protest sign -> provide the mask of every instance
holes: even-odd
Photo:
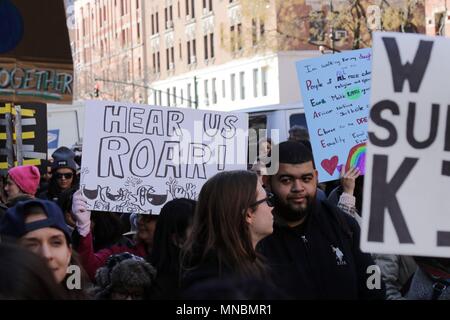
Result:
[[[203,184],[208,178],[221,171],[247,169],[247,143],[248,118],[247,114],[213,112],[188,109],[160,107],[104,101],[87,101],[85,114],[86,114],[81,176],[81,189],[91,209],[118,212],[135,212],[156,214],[167,201],[177,198],[185,198],[196,199]]]
[[[341,167],[345,166],[347,170],[352,166],[357,166],[363,175],[365,170],[365,144],[367,140],[367,123],[369,104],[372,54],[370,49],[361,49],[338,54],[324,55],[318,58],[302,60],[296,63],[298,77],[304,104],[304,108],[315,162],[320,182],[324,182],[338,179]]]
[[[364,183],[363,221],[361,239],[361,247],[364,251],[380,253],[443,257],[450,257],[450,152],[450,91],[445,84],[450,73],[450,64],[446,63],[450,54],[450,40],[442,37],[429,37],[421,35],[386,33],[375,33],[373,41],[373,67],[370,117],[368,126],[369,138],[367,146],[366,163],[367,172]]]
[[[16,107],[11,104],[4,104],[0,103],[0,173],[5,175],[9,167],[18,165],[18,152],[23,160],[23,165],[34,165],[39,167],[44,165],[44,162],[47,158],[47,125],[46,104],[40,103],[24,103],[20,104],[20,118],[18,118],[16,112]],[[19,150],[17,144],[17,133],[21,134],[22,143]],[[20,119],[20,128],[21,132],[17,132],[18,126],[14,123]]]

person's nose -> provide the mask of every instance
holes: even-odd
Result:
[[[39,252],[42,257],[49,261],[51,261],[53,257],[52,252],[47,244],[42,244],[42,246],[40,248],[40,252]]]
[[[294,192],[300,192],[304,190],[304,186],[301,180],[299,179],[295,179],[293,183],[291,191]]]

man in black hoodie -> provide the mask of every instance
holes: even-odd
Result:
[[[273,273],[275,283],[292,298],[297,299],[384,299],[385,295],[384,285],[379,281],[372,281],[371,276],[379,277],[369,267],[375,265],[370,255],[361,252],[359,246],[360,230],[356,221],[325,200],[321,201],[316,199],[317,185],[317,171],[314,166],[312,154],[302,143],[291,141],[287,141],[276,146],[272,151],[272,162],[278,153],[279,166],[277,174],[263,177],[265,187],[275,195],[275,207],[273,211],[275,222],[273,234],[262,240],[258,248],[267,259]]]

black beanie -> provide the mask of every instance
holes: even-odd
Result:
[[[75,158],[75,153],[71,150],[68,148],[63,146],[63,147],[58,148],[52,155],[53,160],[54,159],[52,166],[52,171],[55,171],[60,168],[69,168],[75,171],[77,170],[77,165],[74,158]]]

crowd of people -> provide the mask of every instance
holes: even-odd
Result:
[[[359,247],[363,178],[357,168],[342,169],[340,181],[325,185],[319,184],[306,128],[293,127],[287,141],[274,145],[270,139],[262,139],[259,144],[261,158],[277,152],[279,160],[278,172],[268,175],[264,161],[257,160],[250,170],[227,171],[218,173],[205,182],[196,201],[182,198],[168,200],[158,215],[88,211],[86,200],[78,189],[80,160],[70,148],[62,147],[56,150],[42,172],[35,166],[12,167],[3,181],[0,211],[0,299],[157,299],[450,299],[450,259],[371,254],[362,252]],[[381,278],[378,285],[368,286],[369,268],[375,265],[379,267]]]

